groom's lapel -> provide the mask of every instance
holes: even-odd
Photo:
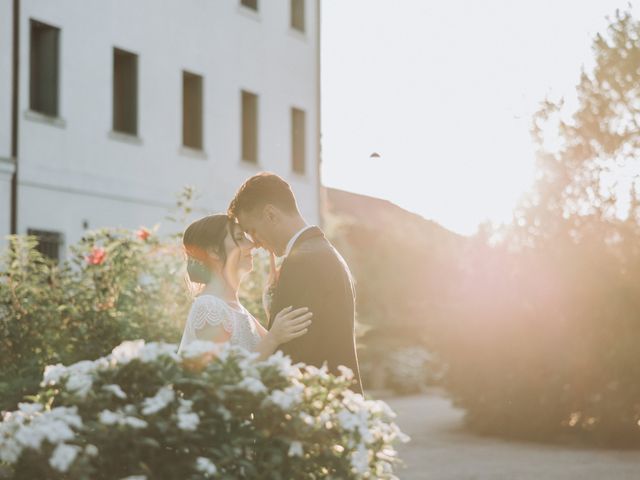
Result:
[[[281,274],[285,271],[288,259],[295,254],[296,250],[308,240],[319,237],[324,237],[324,234],[319,227],[314,226],[303,232],[293,245],[287,257],[285,257],[280,266],[277,273],[275,285],[273,290],[274,294],[273,299],[281,292],[278,292]],[[268,328],[271,328],[273,320],[278,312],[271,311]]]

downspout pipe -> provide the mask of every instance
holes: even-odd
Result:
[[[12,101],[11,116],[11,158],[13,162],[14,169],[11,182],[11,197],[10,230],[10,234],[17,234],[18,224],[18,157],[19,152],[18,145],[18,118],[19,96],[19,65],[20,43],[20,0],[13,0],[13,31],[12,54],[12,71],[11,94]]]

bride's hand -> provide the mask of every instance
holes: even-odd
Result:
[[[308,329],[312,322],[310,318],[314,315],[305,307],[294,310],[289,306],[278,313],[275,318],[269,334],[277,345],[283,344],[301,336],[307,333]]]

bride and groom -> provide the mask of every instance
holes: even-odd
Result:
[[[242,185],[231,202],[227,214],[210,215],[193,222],[184,232],[183,243],[188,259],[187,271],[191,282],[203,285],[191,306],[179,350],[194,340],[207,340],[219,343],[228,342],[259,354],[263,360],[279,349],[294,361],[321,367],[325,362],[332,373],[338,373],[338,365],[346,366],[354,372],[353,390],[362,393],[355,343],[354,326],[354,292],[352,278],[346,263],[317,226],[308,226],[298,209],[295,197],[288,183],[274,173],[261,173],[250,178]],[[270,273],[262,301],[268,320],[268,328],[264,328],[238,301],[238,290],[241,280],[253,267],[252,251],[256,248],[264,248],[270,254]],[[280,269],[276,267],[275,256],[284,257]]]

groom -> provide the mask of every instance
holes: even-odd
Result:
[[[278,312],[287,307],[308,307],[313,314],[313,322],[306,334],[281,346],[282,353],[290,356],[293,362],[302,362],[320,367],[326,361],[332,373],[338,373],[337,366],[343,365],[351,369],[355,375],[352,390],[362,393],[354,334],[354,294],[352,278],[345,261],[326,238],[320,228],[308,225],[299,212],[295,197],[289,184],[279,176],[271,173],[261,173],[250,178],[241,186],[229,207],[229,214],[251,238],[258,247],[262,247],[280,257],[284,256],[273,290],[270,312]],[[269,329],[275,316],[270,315]]]

